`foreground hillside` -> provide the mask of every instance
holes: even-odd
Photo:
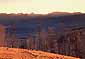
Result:
[[[67,56],[56,54],[45,52],[32,50],[22,49],[14,48],[0,47],[0,59],[81,59],[79,58],[78,58]]]

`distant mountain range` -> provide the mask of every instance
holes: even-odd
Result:
[[[73,13],[63,12],[52,12],[54,13],[44,14],[46,15],[40,14],[32,14],[34,13],[30,14],[21,14],[23,13],[15,14],[9,14],[1,13],[0,16],[0,24],[3,24],[7,26],[9,25],[16,24],[16,28],[17,36],[24,36],[28,35],[29,32],[35,32],[36,27],[37,29],[37,24],[40,23],[41,23],[42,27],[43,28],[47,29],[48,26],[55,27],[55,25],[58,30],[59,28],[59,24],[63,21],[65,27],[80,26],[85,26],[85,14],[83,13],[77,12]]]

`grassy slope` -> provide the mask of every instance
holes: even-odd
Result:
[[[0,59],[79,59],[81,58],[70,57],[72,56],[67,56],[56,54],[45,52],[32,50],[23,49],[15,48],[10,48],[4,47],[0,47]]]

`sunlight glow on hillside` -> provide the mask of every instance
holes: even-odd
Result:
[[[67,56],[56,54],[51,53],[47,52],[40,51],[32,50],[22,49],[16,48],[12,48],[0,47],[0,59],[81,59],[79,58],[68,56]]]

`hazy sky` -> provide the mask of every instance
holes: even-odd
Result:
[[[59,11],[70,12],[84,12],[85,14],[85,0],[0,0],[0,13],[6,13],[4,12],[9,13],[22,13],[20,12],[27,13],[32,13],[30,12],[39,13],[43,13],[43,14],[55,11]]]

